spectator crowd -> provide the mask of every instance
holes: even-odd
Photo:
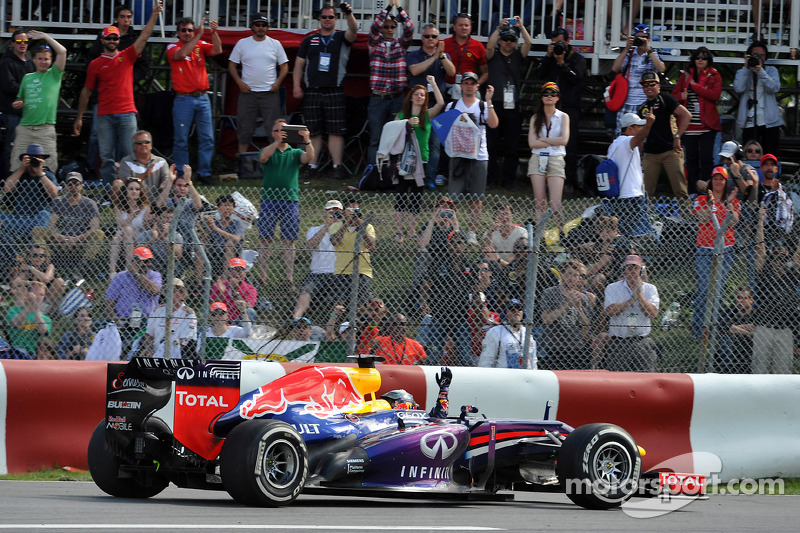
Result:
[[[542,82],[527,130],[531,212],[519,213],[514,202],[487,203],[487,188],[515,189],[523,122],[520,91],[533,41],[520,17],[498,18],[485,46],[473,37],[471,15],[454,14],[451,37],[442,39],[435,23],[421,28],[421,47],[410,51],[415,26],[399,0],[389,0],[369,27],[369,164],[394,180],[394,227],[382,227],[358,195],[318,201],[314,225],[301,221],[301,182],[320,176],[320,158],[327,150],[335,180],[347,177],[343,161],[348,112],[343,83],[358,24],[348,3],[320,7],[317,30],[304,37],[291,70],[282,43],[268,36],[269,17],[251,17],[251,35],[238,41],[229,57],[228,73],[239,89],[237,128],[238,152],[251,150],[259,115],[271,141],[257,151],[262,174],[257,207],[241,194],[227,191],[210,200],[214,135],[206,60],[223,52],[216,20],[209,23],[211,43],[202,39],[206,20],[179,19],[175,41],[166,47],[175,97],[172,109],[174,140],[171,161],[159,155],[151,133],[138,127],[134,87],[149,68],[141,56],[163,8],[158,2],[141,32],[130,28],[132,8],[117,6],[114,24],[101,30],[80,96],[73,131],[79,136],[89,110],[101,185],[89,191],[90,176],[74,171],[59,173],[55,120],[68,49],[43,31],[18,29],[0,65],[5,134],[0,249],[10,294],[0,357],[86,359],[98,329],[112,322],[119,335],[121,357],[194,357],[205,338],[246,338],[254,335],[269,288],[292,300],[291,319],[279,320],[276,335],[298,342],[345,341],[358,353],[375,353],[393,364],[454,364],[514,368],[656,371],[660,352],[652,336],[661,307],[660,291],[643,238],[654,232],[648,212],[662,171],[679,206],[675,218],[694,227],[694,289],[689,330],[693,339],[712,344],[718,372],[792,373],[798,324],[781,300],[800,284],[800,253],[791,194],[782,184],[778,143],[782,122],[775,94],[781,88],[777,68],[767,64],[767,44],[753,41],[732,84],[741,98],[736,121],[743,137],[722,143],[719,104],[722,83],[711,49],[698,47],[670,93],[663,83],[664,62],[652,46],[648,24],[636,24],[611,69],[628,77],[627,95],[615,119],[617,134],[606,155],[615,164],[618,193],[584,216],[577,229],[568,225],[563,206],[565,185],[577,183],[582,81],[587,65],[564,28],[556,27],[533,76]],[[407,294],[387,305],[378,293],[376,258],[386,231],[394,246],[409,245],[413,274]],[[557,262],[540,262],[527,227],[548,224],[563,255]],[[285,80],[303,103],[304,125],[296,129],[282,116],[279,91]],[[744,265],[746,282],[728,294],[728,279],[736,261]],[[295,279],[298,251],[310,253],[310,267],[304,279]],[[80,285],[93,276],[106,291],[90,300]],[[196,165],[190,161],[190,133],[197,135]],[[437,116],[453,114],[450,128],[439,128]],[[170,268],[171,305],[162,298]],[[734,309],[720,306],[728,296],[736,301]],[[30,57],[29,40],[41,42]],[[340,15],[347,29],[335,29]],[[245,247],[257,241],[257,255]],[[207,332],[197,329],[207,317]]]

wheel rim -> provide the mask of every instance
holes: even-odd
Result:
[[[615,442],[609,442],[602,445],[598,450],[595,456],[595,467],[594,471],[595,479],[603,483],[613,487],[619,486],[625,482],[630,478],[632,461],[628,450],[620,444]]]
[[[268,483],[273,487],[277,489],[284,489],[290,486],[296,477],[299,470],[300,459],[294,446],[286,440],[280,439],[269,444],[265,453],[262,466],[262,470]]]

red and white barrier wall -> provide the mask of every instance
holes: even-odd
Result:
[[[576,426],[592,422],[609,422],[623,426],[646,451],[644,470],[667,463],[676,472],[718,473],[720,479],[800,476],[800,376],[784,375],[735,376],[731,375],[646,374],[568,371],[556,372],[454,367],[450,395],[451,415],[463,405],[474,405],[488,417],[542,418],[549,402],[549,417]],[[55,466],[86,467],[86,450],[92,430],[104,416],[106,363],[98,362],[44,361],[1,361],[0,366],[0,474],[24,472]],[[439,392],[434,377],[439,368],[381,366],[382,392],[399,388],[407,389],[421,405],[432,406]],[[303,365],[245,361],[242,368],[241,391],[249,391]],[[715,455],[721,462],[721,467],[712,459]]]

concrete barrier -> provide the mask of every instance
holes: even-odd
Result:
[[[800,376],[739,376],[668,374],[644,374],[570,371],[558,372],[454,367],[450,396],[451,414],[456,414],[461,405],[476,405],[487,417],[542,418],[548,408],[550,418],[561,420],[575,427],[589,422],[610,422],[624,427],[647,452],[642,464],[645,470],[667,462],[674,471],[717,473],[720,469],[697,459],[714,454],[722,460],[721,479],[800,475]],[[0,473],[19,473],[57,465],[86,468],[86,447],[93,428],[104,417],[106,363],[59,361],[1,361],[0,366]],[[381,366],[382,392],[402,387],[412,393],[422,407],[430,408],[439,394],[434,375],[440,370],[434,367]],[[305,365],[243,361],[241,392],[250,390]]]

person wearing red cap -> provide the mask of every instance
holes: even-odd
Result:
[[[791,198],[781,184],[779,175],[780,171],[779,160],[775,155],[768,153],[761,158],[760,168],[762,176],[762,183],[759,187],[758,196],[761,206],[767,210],[764,226],[765,236],[768,242],[785,239],[792,230],[794,216],[793,203]]]
[[[652,328],[652,320],[658,314],[660,299],[657,288],[643,279],[644,263],[639,255],[628,255],[623,263],[623,279],[607,286],[605,290],[604,310],[609,317],[608,342],[605,348],[602,368],[613,371],[654,372],[656,368],[657,354],[654,343],[650,335]],[[594,361],[595,366],[600,361]]]
[[[734,251],[735,239],[734,227],[738,221],[741,213],[740,203],[736,196],[736,188],[728,189],[728,173],[726,168],[719,166],[713,169],[707,193],[696,197],[693,212],[699,223],[696,243],[695,266],[697,285],[694,301],[694,312],[692,320],[692,335],[696,338],[701,337],[705,323],[706,309],[709,298],[709,290],[714,290],[709,285],[715,262],[715,244],[716,231],[713,221],[714,217],[721,226],[728,213],[732,213],[732,221],[725,230],[724,239],[724,252],[721,257],[717,256],[716,261],[721,261],[721,268],[717,268],[715,281],[718,287],[724,288],[735,257]],[[715,324],[722,294],[714,294],[712,315],[709,314],[710,324]]]
[[[117,273],[112,279],[105,296],[107,308],[107,316],[116,320],[123,340],[123,353],[126,353],[125,347],[129,344],[133,337],[141,328],[143,318],[148,318],[158,305],[162,284],[162,275],[151,268],[153,257],[152,251],[145,247],[139,247],[134,250],[132,258],[129,262],[128,269]]]
[[[120,31],[116,26],[109,26],[104,29],[102,35],[104,50],[103,54],[89,64],[85,84],[80,94],[78,109],[73,128],[75,135],[80,135],[83,121],[83,117],[94,89],[98,91],[97,131],[101,165],[101,177],[104,183],[111,184],[115,178],[116,146],[121,145],[127,147],[127,156],[132,154],[131,141],[137,129],[137,112],[133,95],[133,70],[135,61],[142,53],[163,8],[160,1],[154,4],[150,18],[133,45],[122,51],[118,50]]]
[[[243,314],[240,309],[246,309],[245,313],[250,319],[254,319],[255,313],[252,308],[257,303],[257,289],[245,280],[247,264],[242,258],[234,257],[228,263],[227,272],[218,278],[211,291],[211,300],[224,303],[228,309],[230,321],[235,323],[243,319]]]

